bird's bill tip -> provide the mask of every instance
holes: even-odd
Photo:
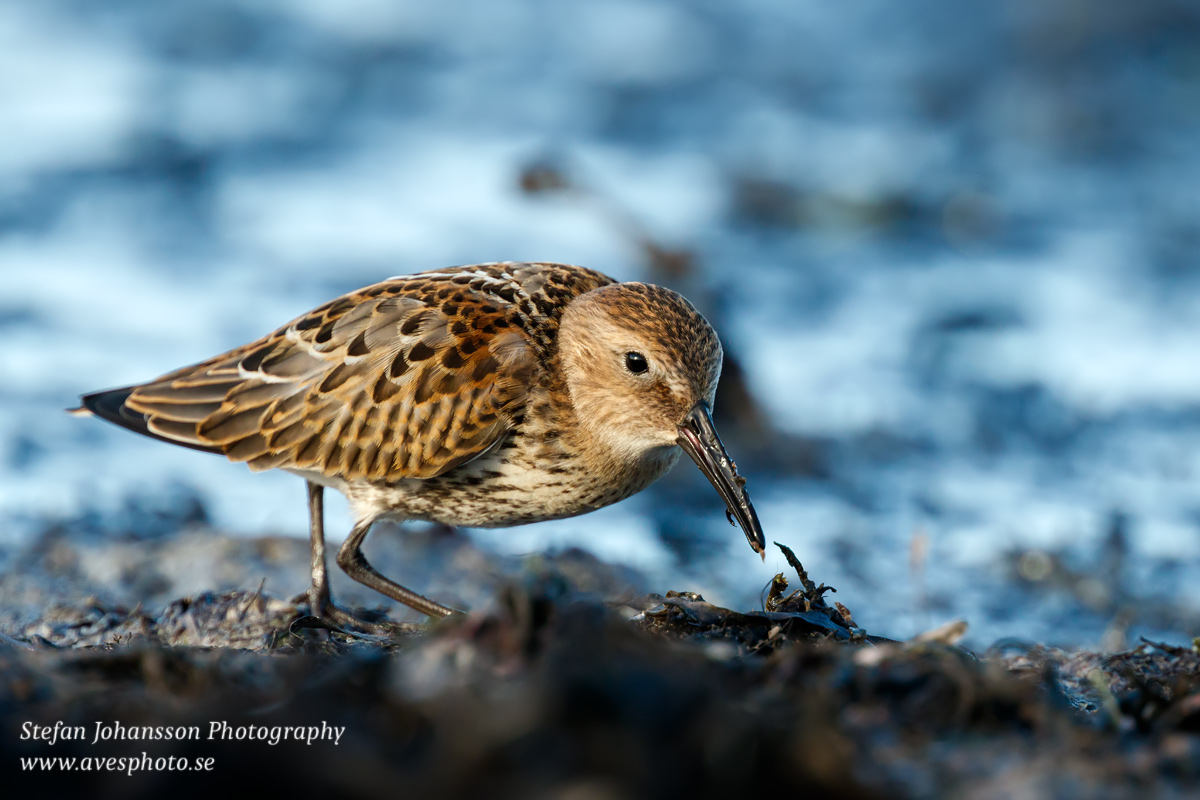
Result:
[[[702,401],[694,406],[679,426],[677,442],[695,463],[725,501],[731,520],[735,519],[743,530],[752,549],[765,560],[765,538],[755,510],[745,489],[745,480],[737,474],[736,467],[724,447],[715,429],[707,403]]]

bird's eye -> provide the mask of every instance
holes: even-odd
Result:
[[[636,352],[629,352],[625,354],[625,364],[627,369],[631,372],[637,374],[643,373],[647,371],[649,367],[647,360],[643,354]]]

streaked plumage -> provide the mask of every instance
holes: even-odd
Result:
[[[644,488],[668,470],[684,445],[724,496],[760,554],[763,538],[752,508],[708,418],[721,364],[721,346],[713,329],[685,299],[666,289],[641,283],[621,283],[582,267],[541,263],[501,263],[459,267],[393,278],[333,300],[252,343],[141,385],[86,395],[84,409],[140,433],[246,462],[252,470],[283,468],[309,480],[313,530],[313,613],[356,623],[330,603],[325,575],[320,487],[333,487],[347,495],[357,524],[337,558],[351,576],[429,615],[451,611],[389,581],[367,565],[358,549],[372,522],[381,518],[432,520],[454,525],[496,527],[576,515],[618,501]],[[638,375],[629,368],[628,354],[644,356],[647,370]]]

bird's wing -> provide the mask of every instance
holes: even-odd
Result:
[[[310,471],[345,480],[389,481],[437,476],[482,454],[508,432],[522,407],[538,366],[515,307],[469,279],[472,272],[447,271],[389,280],[347,295],[318,308],[260,340],[143,385],[84,397],[84,405],[109,420],[157,438],[221,454],[259,470],[277,467]]]

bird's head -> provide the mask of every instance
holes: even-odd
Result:
[[[559,329],[559,345],[568,388],[580,422],[590,437],[619,463],[632,464],[675,459],[678,445],[694,460],[725,501],[756,552],[763,554],[765,543],[761,528],[740,476],[717,435],[710,414],[721,370],[723,351],[715,330],[684,297],[670,290],[649,284],[632,282],[607,285],[581,295],[567,306]]]

